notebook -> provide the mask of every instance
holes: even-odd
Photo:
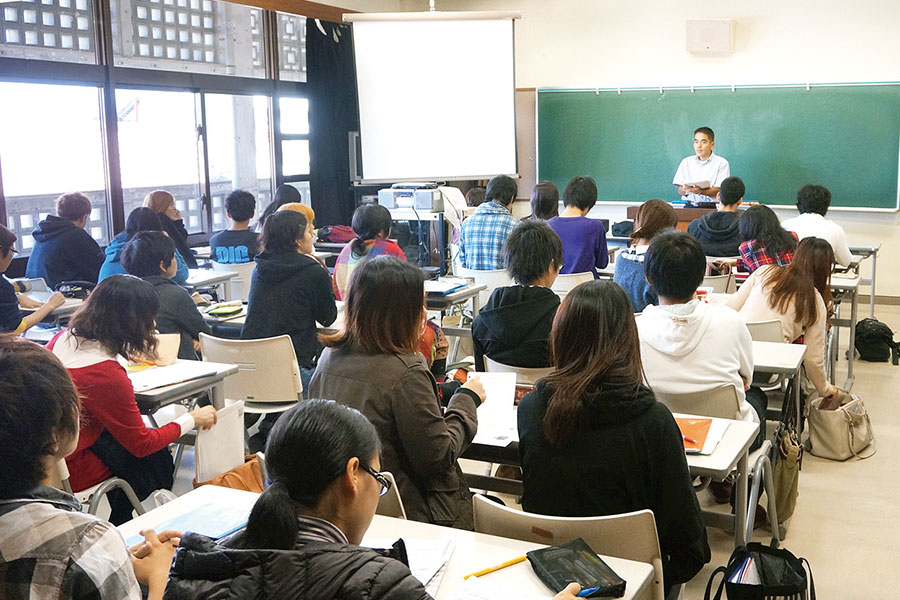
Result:
[[[728,426],[727,420],[698,417],[677,417],[676,421],[682,434],[686,454],[695,454],[708,455],[712,454],[723,436]]]

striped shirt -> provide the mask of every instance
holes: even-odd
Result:
[[[506,239],[519,222],[506,207],[495,201],[482,203],[471,216],[461,224],[459,256],[461,264],[464,268],[476,270],[496,270],[505,268],[501,251]]]
[[[300,549],[305,543],[315,542],[340,543],[347,544],[349,543],[343,532],[333,524],[325,520],[314,517],[298,516],[298,532],[295,545],[295,549]]]
[[[71,495],[42,485],[31,493],[20,498],[0,500],[0,595],[4,600],[51,599],[61,598],[91,600],[141,599],[141,593],[132,568],[130,555],[121,535],[113,525],[94,516],[80,512],[80,505]]]

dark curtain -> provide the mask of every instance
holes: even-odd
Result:
[[[319,28],[315,19],[307,19],[306,49],[309,99],[311,179],[310,183],[312,206],[316,213],[317,225],[349,225],[355,205],[350,186],[348,132],[358,130],[358,119],[355,70],[350,26],[319,20],[325,34]]]

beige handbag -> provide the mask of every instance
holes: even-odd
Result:
[[[810,452],[816,456],[833,460],[843,461],[853,456],[862,459],[870,457],[876,453],[874,432],[865,406],[861,398],[839,389],[838,406],[834,409],[824,410],[819,407],[823,399],[819,397],[810,403],[808,420],[810,435]],[[859,454],[871,444],[871,451],[865,455]]]

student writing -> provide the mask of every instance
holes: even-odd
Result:
[[[48,301],[42,304],[23,295],[17,296],[12,284],[4,276],[0,275],[0,332],[22,333],[38,323],[51,314],[54,309],[64,304],[65,299],[60,292],[53,293]],[[17,237],[11,230],[0,224],[0,273],[4,273],[9,267],[15,255],[14,245]],[[22,308],[32,309],[31,314],[23,315]]]

